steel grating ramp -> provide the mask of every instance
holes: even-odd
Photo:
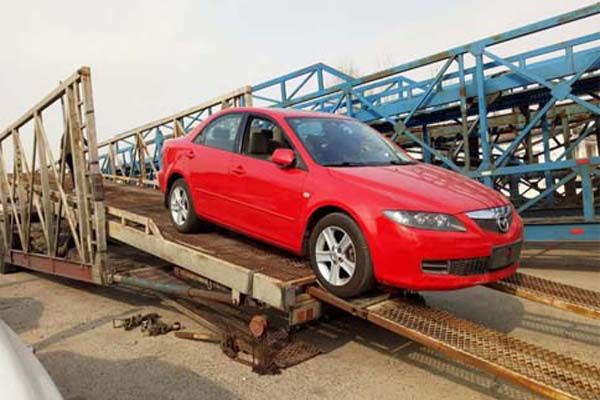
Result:
[[[593,318],[600,319],[600,293],[572,286],[538,277],[521,273],[515,273],[515,274],[503,280],[486,285],[488,287],[503,292],[537,302],[545,304],[588,317]]]
[[[310,287],[309,293],[320,300],[430,348],[437,350],[450,357],[484,370],[521,385],[533,391],[552,398],[567,399],[600,399],[600,368],[526,342],[466,320],[461,319],[446,311],[429,307],[422,302],[386,296],[373,299],[349,301],[334,296],[325,290],[317,287]]]

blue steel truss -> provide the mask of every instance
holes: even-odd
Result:
[[[600,147],[600,32],[553,44],[547,43],[533,50],[508,56],[499,54],[499,45],[515,43],[521,38],[600,14],[600,2],[590,6],[358,78],[321,63],[304,68],[251,87],[251,98],[247,92],[233,105],[254,105],[270,107],[285,107],[349,115],[373,126],[423,161],[445,167],[479,180],[509,197],[531,225],[526,232],[527,240],[600,240],[599,196],[600,192],[600,157],[596,155],[577,158],[576,149],[595,138],[596,153]],[[127,132],[101,144],[103,173],[114,177],[117,172],[139,183],[154,182],[155,173],[160,167],[160,154],[165,131],[177,128],[183,135],[221,103],[213,101],[210,107],[198,107]],[[431,69],[436,68],[438,72],[431,76]]]
[[[597,215],[600,180],[600,157],[594,156],[576,159],[574,149],[584,141],[596,135],[596,148],[600,147],[600,32],[508,56],[497,55],[494,46],[600,13],[600,3],[591,6],[359,78],[348,76],[327,65],[319,63],[253,86],[254,103],[274,107],[291,107],[306,110],[345,114],[377,127],[423,161],[440,165],[479,180],[509,196],[522,214],[530,217],[529,221],[547,226],[558,222],[585,223],[586,230],[573,225],[571,238],[576,240],[597,239],[600,220]],[[414,78],[431,71],[432,66],[439,68],[434,77]],[[532,228],[528,239],[543,238]]]

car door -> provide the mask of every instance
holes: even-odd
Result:
[[[251,234],[289,248],[294,249],[300,243],[301,229],[299,222],[300,211],[306,202],[302,190],[307,171],[300,159],[294,167],[282,168],[272,162],[270,158],[275,149],[281,147],[291,148],[290,142],[281,128],[271,119],[265,116],[249,114],[246,120],[240,152],[233,154],[231,164],[232,185],[230,195],[236,203],[236,215],[243,230]]]
[[[196,209],[199,215],[224,224],[231,224],[235,219],[232,215],[233,204],[228,194],[231,189],[231,179],[230,168],[231,158],[238,145],[240,128],[242,124],[243,113],[229,113],[217,118],[204,128],[192,141],[192,148],[188,156],[190,160],[190,179],[192,195]]]

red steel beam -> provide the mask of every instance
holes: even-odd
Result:
[[[6,262],[13,265],[36,271],[64,277],[91,283],[95,283],[92,274],[92,268],[86,265],[58,258],[52,258],[47,256],[34,254],[29,254],[22,251],[15,250],[11,250],[6,258]]]

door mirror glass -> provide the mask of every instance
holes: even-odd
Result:
[[[283,168],[287,168],[293,166],[295,159],[295,154],[293,150],[284,148],[280,148],[275,150],[272,154],[272,162],[279,166]]]

